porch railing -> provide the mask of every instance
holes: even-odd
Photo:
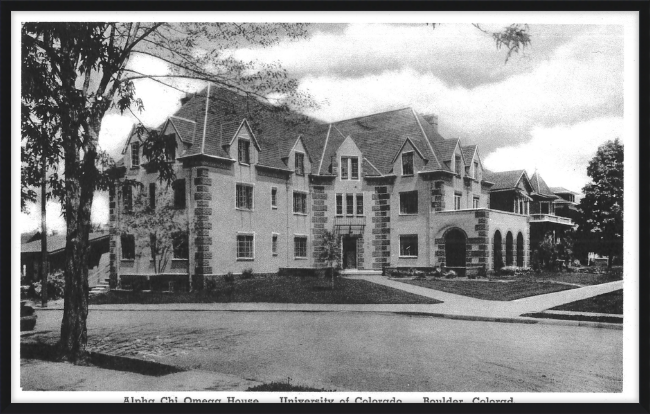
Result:
[[[530,214],[531,222],[551,222],[555,223],[568,225],[572,226],[573,222],[572,219],[564,217],[547,214]]]

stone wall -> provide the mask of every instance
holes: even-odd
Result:
[[[191,183],[194,187],[193,196],[193,200],[190,200],[190,208],[194,208],[194,221],[193,225],[194,241],[195,274],[198,276],[213,274],[211,247],[213,243],[212,231],[214,218],[212,216],[212,179],[208,177],[209,169],[203,167],[196,169],[196,175]],[[201,283],[197,278],[196,282]]]
[[[376,186],[374,194],[372,196],[372,209],[373,213],[372,222],[373,245],[372,260],[372,269],[380,269],[388,265],[391,253],[390,246],[390,194],[387,186]],[[360,242],[363,243],[363,238]]]
[[[311,187],[312,209],[312,253],[315,265],[321,267],[327,264],[319,259],[323,249],[323,244],[322,240],[328,221],[327,213],[328,209],[327,203],[328,197],[328,193],[325,191],[326,185],[314,185]]]

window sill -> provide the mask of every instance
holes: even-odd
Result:
[[[417,216],[420,214],[418,213],[399,213],[399,216]]]
[[[295,172],[293,173],[297,176],[303,176],[306,174],[302,173]]]
[[[308,260],[308,258],[306,257],[294,257],[294,260]]]
[[[250,167],[251,163],[247,163],[245,162],[239,161],[239,164],[245,166]]]
[[[419,257],[417,256],[398,256],[399,259],[416,259]]]
[[[274,210],[277,210],[279,208],[276,206],[272,206],[270,207]]]
[[[174,262],[186,262],[190,259],[186,258],[172,258],[171,260]]]
[[[136,170],[140,169],[140,166],[134,166],[130,167],[130,170]]]
[[[413,174],[402,174],[403,177],[412,177],[415,175]]]
[[[302,216],[306,216],[309,214],[305,213],[297,212],[293,212],[294,215]]]
[[[236,210],[244,212],[252,212],[255,210],[251,209],[248,209],[236,207]]]
[[[254,258],[237,258],[236,261],[254,261]]]

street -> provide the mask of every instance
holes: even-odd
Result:
[[[622,388],[622,331],[584,327],[467,321],[377,313],[331,312],[258,312],[102,311],[92,310],[88,318],[88,345],[91,350],[146,359],[188,368],[219,372],[258,381],[290,381],[296,384],[343,391],[414,391],[453,392],[479,391],[494,392],[620,392]],[[58,337],[62,311],[38,311],[37,336]]]

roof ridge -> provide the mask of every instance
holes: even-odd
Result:
[[[435,153],[433,146],[422,125],[414,109],[411,106],[411,111],[423,135],[435,160],[439,167],[440,166],[441,166],[438,158],[436,154]]]
[[[413,108],[407,106],[402,108],[386,111],[365,115],[351,118],[344,119],[332,122],[332,124],[355,120],[372,116],[390,113],[395,112],[402,111],[406,109],[411,109]]]

